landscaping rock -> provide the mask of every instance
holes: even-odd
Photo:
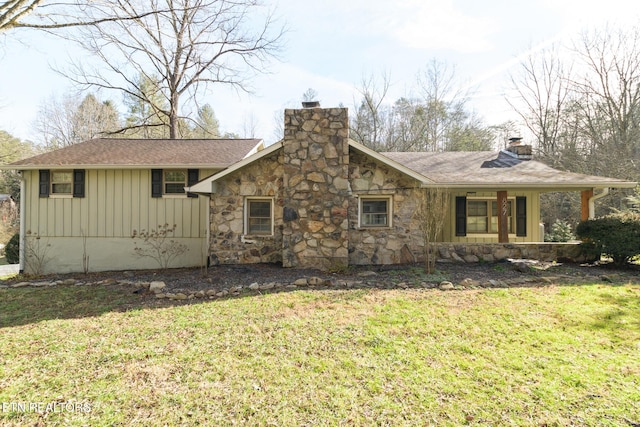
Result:
[[[376,276],[379,274],[373,271],[364,271],[357,274],[359,275],[357,276],[362,277],[369,277]]]
[[[460,257],[457,253],[453,252],[451,254],[451,258],[453,262],[460,263],[465,263],[464,259]]]
[[[297,286],[304,286],[308,285],[308,281],[307,278],[301,278],[294,281],[293,284]]]
[[[396,287],[403,289],[408,289],[409,287],[409,285],[405,282],[401,282],[395,285],[398,286]]]
[[[173,298],[173,299],[178,300],[186,300],[188,298],[186,294],[182,293],[176,293]]]
[[[463,258],[463,260],[467,263],[475,263],[479,262],[479,258],[475,255],[471,255],[465,255]]]
[[[443,281],[438,286],[440,290],[444,290],[444,291],[448,290],[452,290],[454,289],[454,285],[451,282],[447,281]]]
[[[247,287],[251,290],[258,290],[260,288],[260,284],[256,282],[252,283]]]
[[[166,288],[166,284],[162,281],[154,281],[149,283],[149,290],[152,292],[158,293],[159,292],[163,289]]]
[[[522,273],[529,273],[531,270],[528,264],[524,262],[520,261],[519,262],[515,262],[513,265],[514,270],[515,270]]]
[[[29,286],[32,284],[29,282],[20,282],[12,285],[10,286],[13,288],[19,288]]]
[[[76,284],[76,280],[72,278],[68,278],[70,279],[66,279],[60,283],[63,285],[72,285]]]
[[[475,288],[481,285],[476,281],[470,278],[466,278],[461,281],[460,281],[458,285],[461,287],[466,288]]]

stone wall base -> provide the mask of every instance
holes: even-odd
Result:
[[[570,243],[452,243],[436,243],[439,262],[456,262],[463,263],[486,262],[494,262],[504,260],[508,258],[515,259],[532,259],[550,262],[554,261],[582,263],[595,261],[594,255],[589,255],[580,242]]]

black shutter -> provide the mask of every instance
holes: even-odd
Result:
[[[199,181],[199,170],[197,169],[188,169],[187,186],[191,186],[195,184]],[[197,194],[193,193],[187,193],[187,197],[197,198],[198,196]]]
[[[73,197],[81,198],[85,197],[85,170],[77,169],[73,171]]]
[[[49,197],[50,181],[50,170],[39,170],[39,198],[45,198]]]
[[[526,205],[526,197],[516,197],[516,236],[527,236],[527,228]]]
[[[455,202],[455,209],[456,207],[455,216],[455,236],[466,236],[466,196],[457,196]]]
[[[163,189],[163,169],[151,169],[151,189],[152,197],[157,198],[162,197]]]

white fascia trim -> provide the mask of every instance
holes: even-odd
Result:
[[[412,178],[420,182],[424,186],[428,185],[433,186],[439,186],[434,181],[423,175],[373,150],[353,140],[349,139],[349,146],[367,155]]]

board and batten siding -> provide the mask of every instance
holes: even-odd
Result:
[[[456,236],[455,223],[456,225],[456,197],[463,196],[472,199],[478,199],[497,200],[497,195],[496,191],[477,191],[473,193],[461,192],[451,192],[449,215],[443,231],[443,242],[471,243],[494,243],[498,241],[498,234],[469,234],[465,236]],[[540,233],[540,192],[527,190],[512,190],[507,193],[508,200],[515,200],[516,197],[526,197],[526,236],[516,236],[515,232],[509,234],[509,242],[540,242],[542,239]]]
[[[133,231],[157,229],[159,225],[176,225],[176,230],[170,237],[187,245],[190,250],[171,266],[180,267],[201,265],[203,259],[201,248],[205,244],[209,197],[168,196],[160,198],[151,198],[151,169],[117,170],[103,170],[85,170],[85,197],[63,197],[53,195],[43,198],[39,197],[39,178],[37,170],[24,171],[26,184],[25,217],[27,237],[36,235],[50,244],[51,263],[56,265],[45,270],[55,271],[82,271],[82,255],[85,242],[90,256],[90,272],[103,270],[158,268],[155,261],[134,256],[132,236]],[[216,172],[215,170],[200,170],[200,178]]]

